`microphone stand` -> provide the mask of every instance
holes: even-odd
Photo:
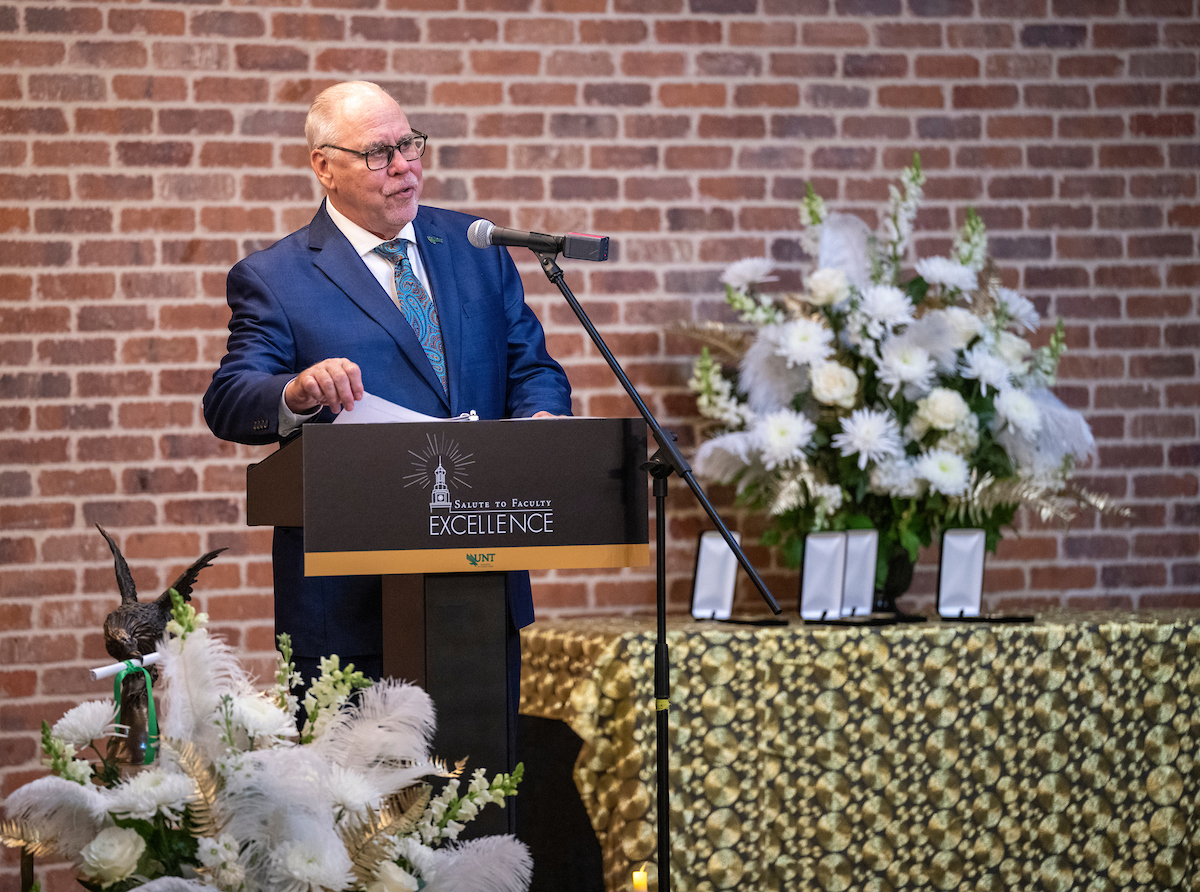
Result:
[[[558,255],[534,250],[547,277],[559,290],[645,421],[659,447],[642,468],[652,476],[656,510],[656,571],[657,633],[654,674],[657,752],[656,775],[658,823],[658,892],[670,892],[669,792],[667,784],[669,777],[669,661],[666,637],[666,511],[667,481],[673,472],[685,482],[725,540],[763,598],[776,615],[781,609],[696,480],[689,464],[677,447],[674,435],[663,430],[565,282],[563,272],[554,259]]]

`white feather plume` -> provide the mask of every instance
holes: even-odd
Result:
[[[213,892],[213,886],[209,885],[198,879],[186,879],[174,876],[164,876],[149,881],[137,887],[138,892]]]
[[[432,700],[424,690],[414,685],[392,680],[383,680],[362,691],[358,702],[343,709],[329,724],[313,746],[323,757],[345,768],[355,770],[386,792],[394,792],[414,782],[429,772],[423,769],[416,770],[403,764],[404,759],[424,763],[428,757],[430,743],[436,727],[435,708]]]
[[[229,817],[223,831],[247,844],[247,886],[267,892],[279,892],[292,886],[277,857],[282,851],[294,851],[297,842],[312,852],[321,853],[328,863],[322,869],[337,877],[350,868],[338,859],[348,859],[335,823],[334,805],[330,794],[329,763],[310,747],[290,747],[257,751],[243,755],[235,769],[226,772],[226,786],[222,811]]]
[[[871,285],[870,274],[871,268],[869,250],[870,229],[862,219],[851,214],[832,212],[827,215],[822,225],[818,259],[818,269],[838,268],[844,271],[849,282],[862,292]]]
[[[510,835],[485,837],[433,851],[437,869],[423,892],[527,892],[532,878],[532,860],[526,846]]]
[[[943,315],[938,313],[931,313],[923,316],[908,325],[904,332],[893,339],[897,344],[906,343],[924,350],[936,361],[940,373],[950,373],[955,370],[958,356],[953,332],[949,323]]]
[[[1069,455],[1078,463],[1095,454],[1096,446],[1091,430],[1082,414],[1068,407],[1046,388],[1029,390],[1028,395],[1038,407],[1042,421],[1040,429],[1032,440],[1008,428],[995,432],[996,439],[1018,467],[1037,475],[1053,474],[1061,468],[1064,459]]]
[[[84,847],[92,841],[106,822],[106,799],[97,787],[90,785],[82,785],[58,776],[47,776],[35,780],[17,789],[7,798],[6,805],[8,816],[37,828],[42,838],[53,840],[58,851],[66,857],[74,859]]]
[[[784,327],[777,325],[763,326],[755,340],[747,350],[740,363],[738,386],[746,395],[748,404],[757,415],[768,414],[790,405],[795,395],[808,389],[808,377],[807,366],[799,365],[789,367],[786,358],[779,353]]]
[[[163,700],[163,717],[160,724],[162,736],[180,740],[191,740],[208,760],[215,761],[222,751],[219,727],[211,720],[223,696],[251,692],[249,679],[230,647],[223,641],[210,635],[207,629],[202,628],[189,633],[184,647],[184,639],[168,636],[159,642],[158,649],[162,656],[160,668],[166,682]]]
[[[756,447],[756,439],[751,432],[733,432],[720,435],[703,443],[698,450],[693,460],[693,465],[697,475],[710,480],[723,483],[731,480],[736,473],[746,468],[753,460],[751,453]]]

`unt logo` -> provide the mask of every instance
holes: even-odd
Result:
[[[482,554],[484,553],[476,554],[467,553],[466,557],[469,563],[473,566],[477,566],[481,563],[488,563],[494,561],[495,553]]]

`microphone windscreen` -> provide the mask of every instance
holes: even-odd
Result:
[[[468,227],[467,236],[469,241],[475,248],[488,248],[492,246],[491,233],[494,228],[494,224],[487,220],[483,219],[477,219]]]

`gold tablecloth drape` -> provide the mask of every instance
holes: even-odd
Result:
[[[682,890],[867,890],[1043,890],[1047,892],[1179,889],[1200,892],[1200,617],[1061,616],[1027,624],[992,625],[928,623],[886,627],[751,627],[671,620],[668,634],[671,667],[670,756],[672,888]],[[653,657],[655,634],[652,618],[543,621],[523,631],[522,713],[565,720],[584,741],[574,779],[601,843],[607,890],[629,890],[633,869],[657,857]]]

